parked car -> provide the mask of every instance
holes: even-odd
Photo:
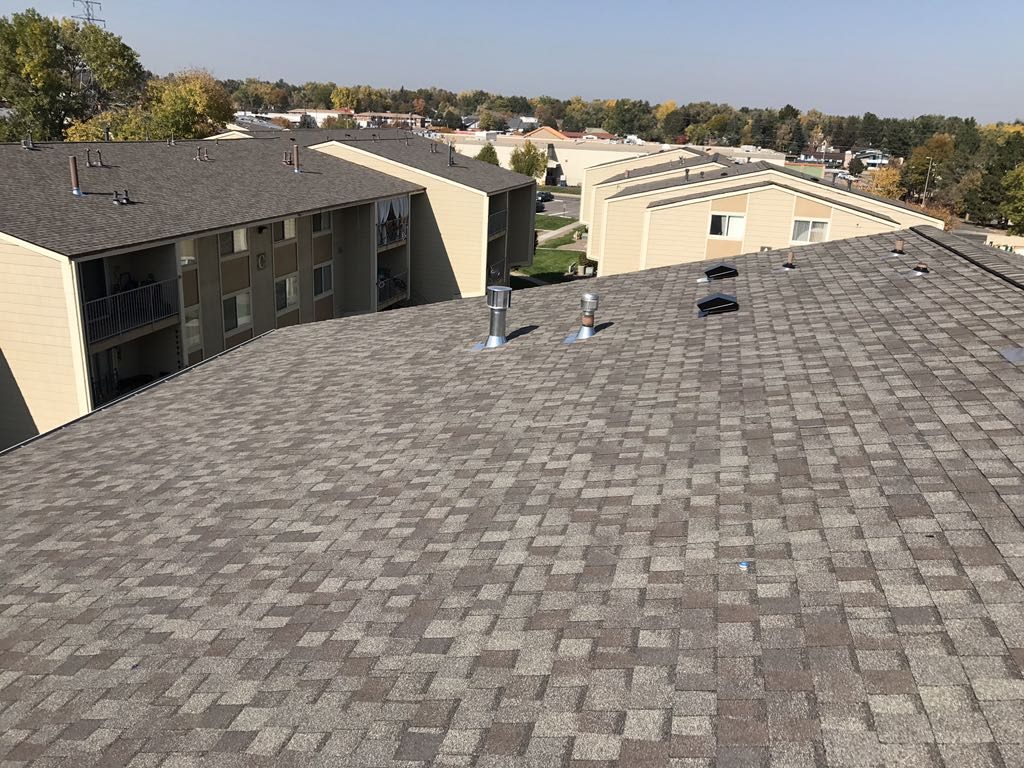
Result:
[[[546,207],[544,203],[538,198],[536,202],[536,212],[543,212]]]
[[[554,200],[554,195],[548,191],[543,190],[538,192],[537,199],[541,202],[546,202]]]

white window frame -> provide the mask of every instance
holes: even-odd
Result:
[[[276,313],[277,317],[294,311],[300,307],[301,299],[301,288],[298,271],[274,278],[274,298]],[[288,281],[294,279],[295,290],[294,303],[286,304],[285,308],[277,309],[277,286],[281,281],[285,282],[286,298],[287,303]]]
[[[333,264],[330,260],[319,264],[314,264],[313,268],[314,300],[333,295],[334,283]],[[317,271],[325,268],[330,270],[331,277],[330,282],[330,287],[326,290],[320,293],[315,293],[316,277]]]
[[[331,233],[332,229],[332,218],[331,211],[321,211],[310,215],[312,235],[315,237]],[[321,221],[325,226],[321,229],[317,230],[314,225],[319,217]]]
[[[244,242],[244,248],[240,249],[236,249],[229,252],[225,252],[221,250],[221,237],[227,233],[222,232],[217,235],[218,249],[221,258],[229,258],[246,254],[249,250],[248,236],[246,228],[237,228],[230,231],[232,235],[232,242],[233,248],[237,245],[240,234]]]
[[[186,353],[191,353],[203,349],[203,338],[201,316],[200,305],[198,304],[192,306],[183,308],[183,312],[182,316],[183,320],[183,343]],[[189,343],[188,329],[189,327],[189,312],[195,312],[198,332],[198,343],[194,344]]]
[[[275,246],[291,242],[297,239],[297,221],[296,217],[289,217],[273,223],[271,226],[272,241]],[[283,234],[283,238],[277,240],[274,228],[277,224],[282,224]],[[288,233],[290,222],[291,234]]]
[[[712,212],[709,220],[708,229],[708,237],[717,239],[728,240],[743,240],[745,233],[745,214],[727,213],[718,213]],[[724,234],[719,235],[711,234],[714,218],[717,216],[724,218],[723,227]],[[738,220],[739,224],[739,234],[732,234],[731,230],[734,228],[733,222]]]
[[[251,287],[247,287],[243,289],[223,296],[221,298],[222,323],[224,321],[224,333],[225,337],[232,336],[251,328],[253,323],[253,315],[252,292]],[[243,323],[239,322],[234,328],[230,329],[226,328],[226,319],[224,316],[224,303],[232,298],[236,299],[236,321],[238,317],[237,304],[238,297],[248,293],[249,305],[249,317],[247,322]]]
[[[830,220],[826,219],[794,217],[793,224],[791,230],[791,244],[797,245],[802,244],[810,244],[826,242],[829,236]],[[808,239],[804,240],[799,240],[794,237],[797,224],[801,222],[808,223]],[[824,234],[821,240],[813,240],[812,235],[815,224],[820,224],[824,225]]]

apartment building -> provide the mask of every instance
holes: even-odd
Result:
[[[623,172],[610,184],[616,191],[595,204],[588,245],[588,257],[598,262],[600,275],[610,275],[670,264],[731,257],[744,252],[781,248],[885,232],[913,226],[943,226],[942,221],[906,204],[857,191],[844,184],[831,184],[764,161],[732,165],[717,155],[703,161],[690,159],[652,181],[650,175]]]
[[[429,198],[425,184],[304,146],[288,133],[277,138],[211,142],[0,145],[0,163],[6,174],[0,193],[0,397],[0,447],[60,425],[137,388],[279,327],[462,295],[482,295],[486,282],[507,284],[510,263],[528,263],[532,256],[534,181],[463,157],[456,171],[505,188],[491,196],[473,191],[474,211],[449,211],[466,203],[439,183]],[[450,220],[474,221],[483,219],[470,233],[446,226]],[[430,141],[413,138],[407,146],[434,156]]]

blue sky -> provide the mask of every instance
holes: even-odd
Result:
[[[753,106],[781,106],[788,101],[802,109],[816,107],[830,113],[908,116],[925,113],[973,115],[983,122],[1024,118],[1024,54],[1018,38],[1024,26],[1024,1],[986,0],[970,4],[942,0],[837,2],[794,0],[774,3],[733,0],[728,3],[652,0],[641,3],[605,0],[520,0],[343,2],[326,0],[173,0],[105,0],[102,11],[109,28],[140,52],[144,66],[158,73],[202,66],[220,77],[334,81],[387,87],[439,85],[456,91],[476,88],[509,94],[645,99],[652,102],[710,100]],[[72,14],[72,0],[40,0],[33,5],[44,14]],[[0,15],[24,9],[29,4],[0,0]]]

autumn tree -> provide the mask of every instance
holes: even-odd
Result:
[[[510,158],[510,166],[512,170],[518,173],[536,178],[543,176],[547,167],[547,156],[530,141],[526,140],[522,145],[514,149]]]
[[[869,192],[878,196],[896,200],[901,199],[907,192],[901,182],[901,173],[898,167],[884,166],[876,169],[872,172],[868,187]]]
[[[32,9],[0,18],[0,102],[6,102],[13,109],[14,119],[9,125],[9,133],[32,133],[36,138],[62,139],[69,121],[87,119],[106,109],[136,100],[144,81],[144,74],[136,53],[117,36],[92,24],[82,24],[72,19],[48,19]]]
[[[1009,223],[1009,230],[1011,234],[1024,235],[1024,162],[1005,175],[1003,179],[1004,200],[1000,208],[1001,213]]]
[[[953,137],[947,133],[936,133],[923,144],[913,149],[904,170],[903,183],[913,194],[923,194],[926,182],[928,182],[931,190],[936,190],[940,184],[936,177],[947,183],[953,183],[954,179],[953,169],[950,164],[953,158],[955,149]]]
[[[855,157],[850,161],[848,169],[850,174],[857,176],[861,175],[865,169],[864,163],[860,159]]]
[[[356,122],[351,118],[336,116],[328,116],[323,119],[320,124],[320,127],[324,129],[349,129],[356,128]]]
[[[476,156],[476,159],[496,166],[500,165],[499,159],[495,147],[488,141]]]

